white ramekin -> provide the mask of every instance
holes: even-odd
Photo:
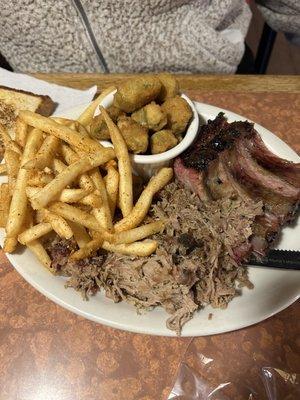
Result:
[[[180,143],[171,149],[163,153],[152,155],[141,155],[131,154],[132,164],[134,172],[146,179],[150,178],[154,174],[162,167],[169,166],[174,158],[176,157],[189,147],[197,136],[199,125],[199,117],[194,105],[194,104],[186,95],[182,94],[181,97],[185,99],[191,107],[193,114],[193,116],[183,139]],[[105,109],[112,105],[115,91],[105,97],[101,103],[101,104]],[[106,141],[100,141],[105,147],[112,146],[110,142]],[[101,112],[97,109],[95,113],[95,116]]]

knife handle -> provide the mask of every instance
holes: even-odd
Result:
[[[287,269],[300,270],[300,251],[281,250],[271,249],[266,256],[258,260],[252,257],[249,262],[250,265],[259,266]]]

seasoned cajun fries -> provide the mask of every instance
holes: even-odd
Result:
[[[4,127],[0,125],[0,134],[5,146],[4,162],[0,168],[0,173],[8,176],[7,183],[0,184],[0,226],[6,229],[5,252],[14,252],[18,243],[28,247],[49,271],[53,273],[52,261],[44,245],[49,235],[54,233],[64,240],[70,240],[78,246],[70,256],[70,260],[79,260],[91,256],[101,249],[126,255],[146,257],[156,251],[157,242],[146,238],[164,230],[164,221],[151,221],[148,217],[146,225],[143,221],[148,213],[154,194],[170,181],[173,175],[173,168],[164,168],[152,178],[135,204],[133,202],[133,183],[131,163],[126,142],[118,128],[106,110],[100,107],[103,120],[114,148],[106,148],[90,135],[90,127],[95,111],[104,97],[115,88],[111,87],[104,91],[81,115],[77,121],[58,117],[47,118],[33,112],[20,111],[14,139],[12,139]]]
[[[108,161],[114,157],[114,151],[109,148],[107,149],[102,149],[98,154],[94,154],[91,156],[88,155],[72,164],[71,164],[63,171],[59,174],[48,184],[39,191],[36,195],[31,198],[31,202],[34,209],[39,209],[44,207],[60,193],[64,188],[75,180],[79,175],[88,171]]]

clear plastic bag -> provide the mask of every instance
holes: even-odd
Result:
[[[283,369],[284,360],[274,353],[271,358],[273,363],[275,359],[278,366],[269,366],[265,357],[262,351],[253,352],[245,350],[250,346],[248,340],[243,348],[236,347],[235,350],[228,355],[231,346],[224,340],[224,353],[220,352],[218,348],[213,349],[214,343],[214,337],[204,339],[200,338],[196,339],[190,344],[183,361],[180,365],[174,385],[169,395],[168,400],[285,400],[300,400],[300,374]],[[205,346],[201,345],[202,340],[207,341]],[[211,352],[207,354],[208,348],[212,348]]]

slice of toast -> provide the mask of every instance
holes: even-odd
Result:
[[[0,86],[0,123],[4,125],[7,129],[11,137],[14,137],[14,128],[16,119],[20,110],[26,110],[36,112],[41,114],[45,116],[48,116],[52,114],[55,108],[55,104],[49,96],[37,95],[33,93],[21,90],[14,89],[3,86]],[[0,142],[0,159],[2,159],[4,150],[2,142]]]

